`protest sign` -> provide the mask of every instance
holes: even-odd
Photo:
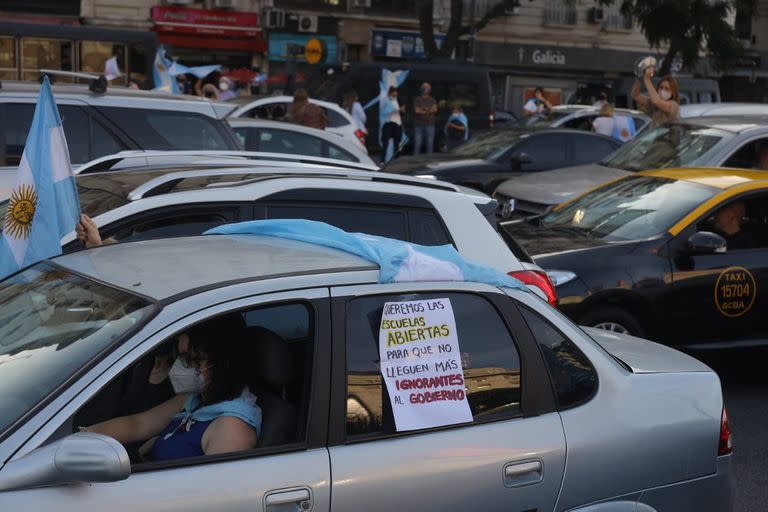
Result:
[[[384,305],[379,335],[379,346],[381,370],[389,395],[397,430],[403,431],[420,429],[473,421],[467,398],[458,337],[451,303],[448,298],[424,300],[401,302],[388,302]]]

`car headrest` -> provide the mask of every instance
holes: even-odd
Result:
[[[292,358],[287,344],[282,337],[270,330],[260,326],[247,327],[247,335],[249,342],[253,344],[254,367],[256,374],[265,384],[275,387],[282,387],[293,381],[295,376]]]

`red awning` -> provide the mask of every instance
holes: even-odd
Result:
[[[156,6],[152,8],[151,15],[154,25],[153,30],[157,32],[159,43],[185,47],[244,50],[252,52],[266,52],[268,47],[258,23],[258,15],[254,13],[192,9],[181,7],[162,7]]]

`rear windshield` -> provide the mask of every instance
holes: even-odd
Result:
[[[470,158],[487,159],[492,160],[504,154],[514,145],[524,138],[528,137],[529,133],[510,130],[504,130],[481,137],[473,138],[452,150],[451,153],[461,157]]]
[[[146,109],[111,107],[100,107],[100,111],[122,129],[141,149],[150,150],[235,150],[239,149],[234,139],[229,132],[225,122],[196,113]]]

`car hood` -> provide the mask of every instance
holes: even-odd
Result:
[[[696,359],[669,347],[643,339],[631,336],[589,327],[582,327],[587,334],[609,353],[628,367],[636,374],[663,373],[708,372],[714,372],[710,368]]]
[[[553,229],[536,225],[526,221],[514,221],[499,223],[499,229],[503,229],[509,235],[533,257],[568,251],[607,246],[610,242],[565,230]]]
[[[448,161],[455,160],[457,156],[447,153],[434,153],[430,155],[406,156],[402,156],[390,162],[385,169],[388,172],[402,174],[413,174],[417,171],[422,172],[431,164]]]
[[[632,173],[628,171],[609,167],[598,164],[588,164],[579,166],[563,168],[523,175],[503,182],[496,190],[497,194],[530,202],[548,205],[557,205],[597,186],[604,182],[622,177]]]

